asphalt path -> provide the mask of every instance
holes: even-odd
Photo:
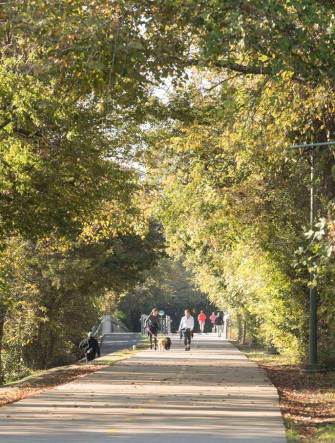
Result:
[[[66,384],[0,408],[0,443],[6,443],[177,443],[286,443],[285,431],[279,407],[278,393],[262,369],[248,359],[231,344],[210,334],[201,336],[196,334],[190,351],[186,352],[178,337],[174,337],[171,351],[144,350],[138,352],[132,357]]]
[[[105,334],[102,339],[101,348],[101,354],[104,355],[117,351],[121,349],[132,347],[138,343],[141,337],[140,333],[124,332],[126,333],[117,333]]]

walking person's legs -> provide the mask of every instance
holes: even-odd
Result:
[[[191,332],[189,329],[187,329],[183,331],[184,337],[184,341],[185,351],[186,351],[190,350],[191,338],[192,333]]]
[[[188,345],[188,350],[190,350],[191,340],[192,334],[190,330],[188,331],[188,335],[187,339],[188,343],[187,347]]]
[[[150,333],[148,333],[149,338],[150,342],[150,349],[152,349],[152,334]]]
[[[219,337],[223,336],[222,335],[222,325],[217,325],[218,338]]]
[[[153,346],[155,350],[157,347],[157,338],[153,332],[154,331],[149,331],[148,333],[150,341],[150,349],[153,349]]]

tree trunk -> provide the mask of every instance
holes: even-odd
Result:
[[[3,368],[2,357],[2,347],[4,330],[5,316],[5,312],[4,310],[0,310],[0,384],[3,384],[5,380],[5,376]]]
[[[240,343],[242,342],[243,332],[242,321],[241,314],[237,314],[237,326],[238,332],[237,330],[238,338],[237,336],[239,344]]]
[[[242,342],[241,344],[245,345],[246,343],[247,326],[247,321],[245,317],[243,320],[243,329]]]

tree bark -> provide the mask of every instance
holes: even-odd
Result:
[[[258,75],[265,75],[273,77],[281,73],[276,71],[273,67],[269,66],[261,65],[245,65],[241,64],[231,61],[225,60],[221,61],[219,60],[207,62],[203,62],[197,59],[191,59],[186,63],[190,66],[202,66],[213,67],[221,69],[225,69],[231,71],[236,72],[247,75],[247,74]],[[295,73],[291,79],[299,83],[306,83],[306,79],[296,74]]]
[[[243,327],[242,344],[244,345],[246,344],[246,340],[247,328],[247,321],[245,317],[243,320]]]
[[[241,343],[242,343],[243,332],[242,323],[242,319],[240,314],[237,314],[237,321],[238,337],[238,342]]]
[[[3,368],[2,355],[2,347],[4,330],[5,316],[5,312],[4,310],[0,310],[0,385],[4,383],[5,380],[5,376]]]

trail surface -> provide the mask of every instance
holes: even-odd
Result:
[[[112,352],[132,346],[137,344],[141,337],[139,333],[125,332],[119,333],[113,332],[115,333],[105,334],[103,337],[101,348],[101,355],[105,355]]]
[[[67,442],[94,443],[239,443],[286,443],[285,432],[279,408],[277,391],[263,372],[231,344],[208,334],[195,337],[191,352],[185,352],[178,339],[174,337],[172,350],[168,351],[141,351],[133,357],[67,384],[0,409],[0,443],[63,443]]]

